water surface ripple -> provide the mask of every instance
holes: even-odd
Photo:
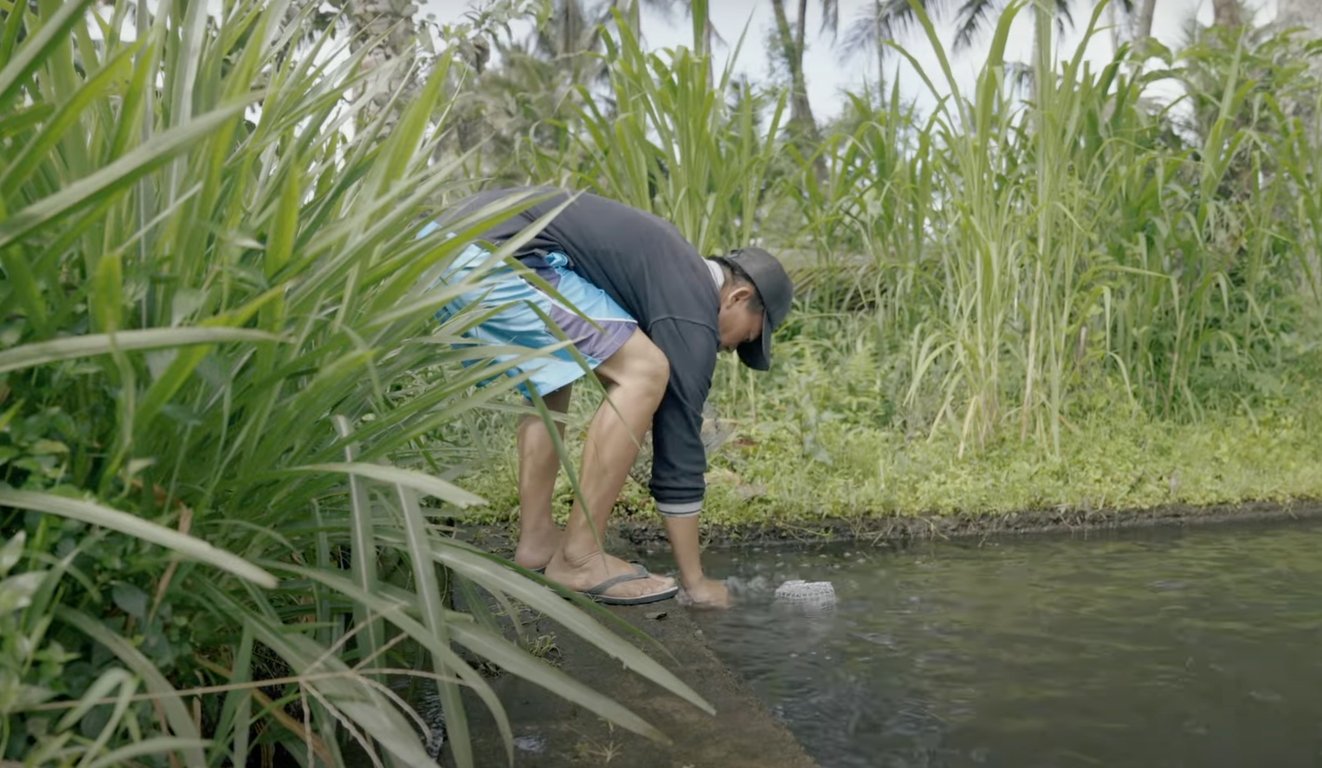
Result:
[[[699,617],[717,653],[741,675],[825,768],[947,766],[1322,766],[1322,525],[1258,528],[1239,525],[1076,539],[1036,539],[987,543],[921,545],[898,553],[845,544],[809,550],[769,550],[709,554],[710,571],[731,577],[749,593],[738,610]],[[839,602],[832,611],[807,611],[776,604],[770,594],[777,584],[792,578],[833,581]]]

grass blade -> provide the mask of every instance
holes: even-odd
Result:
[[[98,503],[45,493],[0,487],[0,505],[48,513],[117,531],[166,548],[178,555],[209,565],[266,588],[274,588],[277,584],[276,578],[268,572],[233,554],[217,548],[207,542]]]
[[[59,361],[125,352],[233,342],[281,342],[279,337],[263,331],[237,328],[170,328],[121,331],[111,334],[89,334],[27,344],[0,352],[0,373],[37,367]]]

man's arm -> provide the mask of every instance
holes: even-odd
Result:
[[[724,584],[706,577],[702,568],[698,516],[685,517],[666,517],[667,534],[680,572],[680,582],[685,592],[680,596],[692,604],[713,607],[728,607],[730,603],[729,593]]]
[[[666,519],[667,530],[679,569],[681,583],[690,595],[700,602],[721,602],[721,596],[698,597],[719,590],[706,580],[701,566],[698,521],[705,496],[706,455],[701,436],[702,410],[709,392],[719,344],[715,330],[702,324],[672,318],[653,322],[648,335],[670,360],[670,376],[666,393],[653,419],[653,463],[650,490],[659,510]]]

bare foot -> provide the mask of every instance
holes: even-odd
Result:
[[[680,604],[698,608],[718,608],[723,609],[731,607],[732,601],[728,588],[723,581],[705,578],[691,587],[683,588],[678,597]]]
[[[555,552],[560,549],[563,531],[557,528],[552,528],[547,534],[535,536],[527,535],[521,536],[516,547],[514,558],[515,563],[530,570],[538,570],[547,566]]]
[[[593,588],[614,577],[635,574],[638,570],[636,566],[621,559],[598,551],[577,562],[571,562],[564,557],[563,552],[557,552],[548,565],[546,571],[547,577],[570,589],[581,592]],[[604,591],[604,596],[623,598],[634,598],[658,593],[675,588],[675,579],[652,574],[644,578],[621,581]]]

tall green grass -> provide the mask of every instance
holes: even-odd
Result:
[[[1059,451],[1062,431],[1078,408],[1093,407],[1100,392],[1125,392],[1129,407],[1165,416],[1196,417],[1206,403],[1244,392],[1255,370],[1274,363],[1299,322],[1299,304],[1316,300],[1316,183],[1308,174],[1316,162],[1318,134],[1284,105],[1317,100],[1317,81],[1307,75],[1307,60],[1318,51],[1286,36],[1255,44],[1246,37],[1210,38],[1177,54],[1162,49],[1154,68],[1124,48],[1096,72],[1083,57],[1090,39],[1099,32],[1105,6],[1096,7],[1075,50],[1059,52],[1047,8],[1042,3],[1010,3],[1000,18],[973,91],[962,91],[934,26],[915,2],[915,14],[940,62],[940,72],[927,73],[909,52],[896,47],[928,84],[937,107],[925,119],[900,106],[898,91],[880,108],[855,97],[846,122],[820,147],[831,173],[822,181],[809,157],[783,188],[802,225],[789,231],[810,237],[820,264],[853,277],[852,290],[870,290],[880,328],[876,341],[881,356],[904,359],[904,422],[957,431],[961,452],[1007,432]],[[1034,14],[1035,52],[1025,80],[1005,55],[1012,23],[1025,12]],[[1149,97],[1161,83],[1178,85],[1187,96],[1164,106]]]
[[[608,107],[601,105],[585,85],[579,87],[578,153],[569,156],[575,164],[567,165],[564,157],[544,158],[542,173],[555,173],[568,185],[593,190],[668,219],[703,253],[719,253],[750,243],[757,230],[760,212],[769,186],[769,173],[778,148],[777,138],[787,103],[783,93],[768,99],[746,84],[737,86],[733,78],[734,54],[715,82],[709,81],[710,56],[697,55],[683,46],[655,53],[644,50],[635,34],[617,13],[615,34],[605,36],[610,72]]]
[[[164,3],[154,18],[117,4],[43,2],[0,2],[0,303],[4,308],[0,371],[0,580],[0,756],[30,765],[245,764],[252,757],[333,766],[349,742],[393,765],[433,765],[420,724],[391,683],[404,676],[436,689],[455,764],[474,765],[460,688],[471,690],[494,714],[512,760],[511,728],[476,661],[483,657],[628,728],[660,738],[656,730],[600,692],[539,661],[474,617],[483,604],[456,605],[452,593],[477,587],[504,602],[516,598],[595,643],[641,675],[710,712],[692,690],[573,601],[453,537],[447,524],[482,500],[446,479],[465,454],[445,439],[509,388],[474,386],[492,370],[463,366],[509,350],[454,345],[479,317],[470,311],[436,324],[431,314],[469,285],[432,286],[461,242],[527,201],[482,210],[455,225],[459,239],[413,237],[464,178],[456,163],[429,162],[444,131],[448,55],[440,55],[406,104],[385,86],[409,56],[366,73],[359,65],[367,51],[329,30],[307,37],[308,10],[290,3],[234,2],[210,17],[205,3]]]
[[[785,93],[755,91],[684,48],[649,53],[620,19],[609,38],[605,92],[580,87],[551,149],[497,140],[463,154],[441,149],[457,126],[454,105],[478,80],[457,74],[459,42],[445,41],[432,61],[403,57],[369,73],[358,66],[366,51],[332,30],[311,33],[301,4],[233,2],[212,18],[203,3],[164,3],[160,16],[134,15],[129,4],[0,1],[0,649],[3,759],[90,765],[141,759],[210,766],[291,755],[306,763],[335,764],[352,741],[398,765],[428,763],[423,736],[391,685],[402,676],[432,687],[444,708],[454,761],[472,765],[460,687],[471,689],[511,732],[475,662],[481,656],[635,730],[656,733],[602,694],[541,664],[495,633],[481,602],[453,600],[477,590],[528,604],[621,658],[634,670],[703,708],[698,696],[575,604],[449,535],[480,500],[456,483],[486,440],[481,421],[506,410],[506,386],[479,386],[493,371],[466,366],[511,351],[455,344],[479,317],[469,312],[436,324],[431,314],[466,286],[432,287],[462,241],[526,201],[474,213],[453,241],[412,236],[451,199],[487,179],[521,178],[591,189],[668,217],[706,254],[756,241],[807,260],[791,267],[812,286],[780,334],[786,369],[766,379],[723,366],[717,397],[756,420],[760,387],[778,387],[773,424],[794,425],[815,470],[831,459],[822,447],[837,414],[951,439],[961,453],[1011,435],[1059,454],[1075,421],[1135,414],[1192,419],[1208,408],[1246,405],[1300,338],[1319,286],[1322,100],[1305,66],[1319,50],[1288,38],[1213,37],[1146,62],[1125,49],[1096,71],[1078,49],[1062,53],[1041,4],[1013,3],[999,21],[978,83],[962,93],[932,23],[915,4],[919,27],[940,55],[941,71],[921,74],[941,97],[926,115],[904,104],[897,88],[883,104],[859,96],[815,151],[800,155],[782,137]],[[1025,12],[1035,14],[1035,57],[1026,70],[1005,55],[1011,23]],[[406,98],[388,88],[397,67],[416,67],[423,80]],[[1174,83],[1188,95],[1174,106],[1152,103],[1153,88]],[[801,366],[830,367],[829,387]],[[1101,7],[1085,29],[1098,35]]]
[[[1291,35],[1207,32],[1179,52],[1148,44],[1140,54],[1124,46],[1098,68],[1084,54],[1106,20],[1106,4],[1095,5],[1073,50],[1061,50],[1049,3],[1024,0],[1008,4],[996,22],[976,83],[964,89],[935,26],[916,0],[911,1],[922,42],[937,53],[938,67],[927,72],[909,50],[890,45],[925,82],[933,107],[921,111],[903,100],[898,77],[885,101],[857,94],[814,151],[803,153],[783,136],[784,89],[750,95],[726,70],[708,86],[706,60],[685,48],[647,52],[621,18],[606,36],[610,83],[603,92],[580,86],[577,113],[556,126],[570,140],[541,153],[486,157],[492,172],[592,189],[669,218],[706,254],[757,240],[785,254],[800,281],[803,318],[867,312],[875,321],[860,342],[877,362],[875,398],[900,401],[894,417],[906,430],[955,430],[960,454],[1007,434],[1059,454],[1063,431],[1087,409],[1195,420],[1208,405],[1238,407],[1250,399],[1261,371],[1282,361],[1307,303],[1317,301],[1319,213],[1317,103],[1322,92],[1308,65],[1320,49]],[[1031,22],[1034,53],[1025,63],[1006,52],[1015,22]],[[826,318],[823,324],[792,323],[782,334],[811,345],[832,341],[793,335],[855,325]],[[757,381],[730,367],[739,408],[755,409]],[[1173,103],[1158,93],[1182,93]]]

